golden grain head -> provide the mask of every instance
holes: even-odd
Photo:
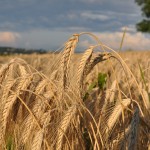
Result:
[[[58,54],[30,55],[23,55],[15,59],[11,55],[8,62],[8,57],[0,57],[4,64],[0,64],[0,127],[0,149],[14,149],[18,150],[22,149],[43,150],[76,150],[91,149],[95,150],[100,149],[134,149],[148,149],[150,142],[150,105],[149,92],[150,94],[149,66],[148,59],[149,61],[150,52],[126,52],[118,53],[100,42],[98,38],[93,33],[84,32],[79,34],[74,34],[64,45],[63,51]],[[83,54],[79,54],[75,53],[76,47],[79,42],[79,37],[84,34],[89,35],[99,44],[88,47]],[[108,49],[110,52],[95,52],[96,48]],[[139,68],[139,62],[141,67]]]

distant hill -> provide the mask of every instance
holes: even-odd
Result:
[[[20,48],[6,47],[0,47],[0,55],[4,55],[17,54],[28,54],[37,53],[42,54],[47,53],[47,51],[42,49],[26,49]]]

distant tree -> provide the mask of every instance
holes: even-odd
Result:
[[[136,27],[138,31],[150,33],[150,0],[135,0],[136,3],[140,6],[141,6],[142,14],[144,17],[144,19],[140,22],[136,24]]]

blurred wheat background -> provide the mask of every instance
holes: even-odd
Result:
[[[13,150],[104,150],[127,150],[150,150],[150,61],[150,52],[146,51],[138,52],[131,51],[125,52],[117,52],[102,44],[96,36],[91,33],[83,33],[75,34],[65,43],[62,51],[58,53],[45,54],[41,55],[36,54],[17,56],[0,56],[0,120],[0,149]],[[96,40],[97,45],[92,45],[81,53],[76,55],[75,50],[82,34],[90,36]]]

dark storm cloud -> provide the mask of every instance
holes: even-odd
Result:
[[[127,33],[126,35],[127,43],[123,49],[129,48],[138,49],[137,45],[137,41],[142,45],[141,49],[148,48],[150,42],[149,38],[140,33],[136,33],[135,24],[141,20],[141,10],[133,0],[0,0],[0,45],[20,47],[27,48],[35,48],[56,49],[66,41],[72,34],[81,32],[88,31],[92,32],[99,36],[102,42],[107,43],[114,48],[118,48],[118,42],[122,38],[123,28],[125,25],[127,28]],[[86,48],[89,43],[88,40],[83,40],[83,44],[81,41],[81,45],[85,46]]]
[[[115,31],[119,30],[122,26],[126,26],[131,24],[135,24],[140,17],[140,12],[138,6],[134,2],[134,0],[111,0],[113,1],[107,0],[41,0],[1,0],[0,3],[0,30],[3,31],[7,30],[14,31],[23,31],[35,29],[41,29],[43,28],[55,30],[64,30],[69,31],[82,29],[92,31]]]

